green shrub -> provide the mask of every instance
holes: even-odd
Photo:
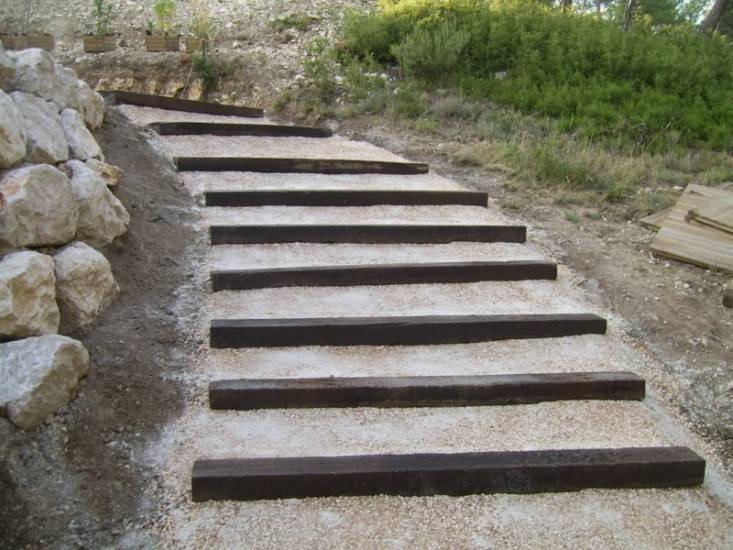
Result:
[[[399,63],[403,76],[434,88],[453,81],[467,96],[507,105],[526,113],[544,113],[557,121],[562,131],[574,133],[580,138],[600,142],[611,149],[630,152],[665,152],[687,147],[702,147],[722,151],[733,150],[733,46],[725,37],[700,35],[690,24],[656,29],[641,24],[624,33],[614,22],[587,15],[565,14],[540,3],[478,0],[380,0],[378,10],[363,14],[351,13],[345,18],[338,46],[342,56],[370,57],[379,62]]]

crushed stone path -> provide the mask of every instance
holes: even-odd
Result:
[[[556,494],[439,496],[422,497],[372,496],[196,503],[191,500],[191,467],[196,459],[350,455],[420,452],[521,451],[548,449],[645,447],[683,445],[704,453],[705,449],[654,405],[653,396],[643,401],[567,401],[509,406],[401,408],[286,409],[243,411],[211,411],[206,393],[210,381],[237,378],[279,378],[454,375],[614,371],[644,372],[649,359],[624,343],[624,320],[610,317],[607,334],[449,345],[260,348],[214,349],[207,343],[210,320],[231,318],[360,317],[399,315],[474,315],[582,312],[609,315],[580,291],[572,274],[559,265],[558,281],[487,281],[475,283],[337,287],[288,287],[211,293],[195,330],[203,342],[194,367],[179,380],[191,391],[187,409],[144,458],[160,466],[159,487],[150,489],[161,502],[155,526],[161,547],[178,548],[598,548],[733,548],[733,512],[724,499],[729,489],[709,463],[706,483],[699,487],[675,489],[589,490]],[[528,243],[366,244],[286,243],[212,246],[195,270],[204,279],[211,270],[413,262],[547,259],[543,251],[531,243],[531,230]],[[199,230],[218,224],[450,224],[513,223],[489,202],[489,208],[461,206],[279,207],[201,208]],[[166,155],[279,157],[404,160],[370,144],[334,138],[155,136],[149,138]],[[325,189],[461,189],[461,185],[437,175],[343,175],[186,172],[180,178],[196,198],[208,190]],[[118,107],[133,123],[142,125],[162,121],[251,122],[270,124],[269,120],[201,115],[125,105]]]

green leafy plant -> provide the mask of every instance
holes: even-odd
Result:
[[[105,0],[92,0],[92,12],[95,22],[95,35],[101,37],[107,34],[110,15],[113,7]]]
[[[175,14],[175,0],[156,0],[153,5],[153,13],[155,17],[155,30],[165,35],[169,34],[172,29],[172,20]]]

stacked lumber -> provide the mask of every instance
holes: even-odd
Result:
[[[674,206],[641,220],[642,225],[659,230],[651,245],[651,250],[656,254],[704,267],[733,271],[733,191],[723,186],[716,188],[693,184],[690,184]]]

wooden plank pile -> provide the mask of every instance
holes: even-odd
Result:
[[[651,250],[656,254],[704,267],[733,271],[733,192],[728,184],[717,188],[690,184],[674,206],[641,220],[642,225],[659,231],[651,244]]]

